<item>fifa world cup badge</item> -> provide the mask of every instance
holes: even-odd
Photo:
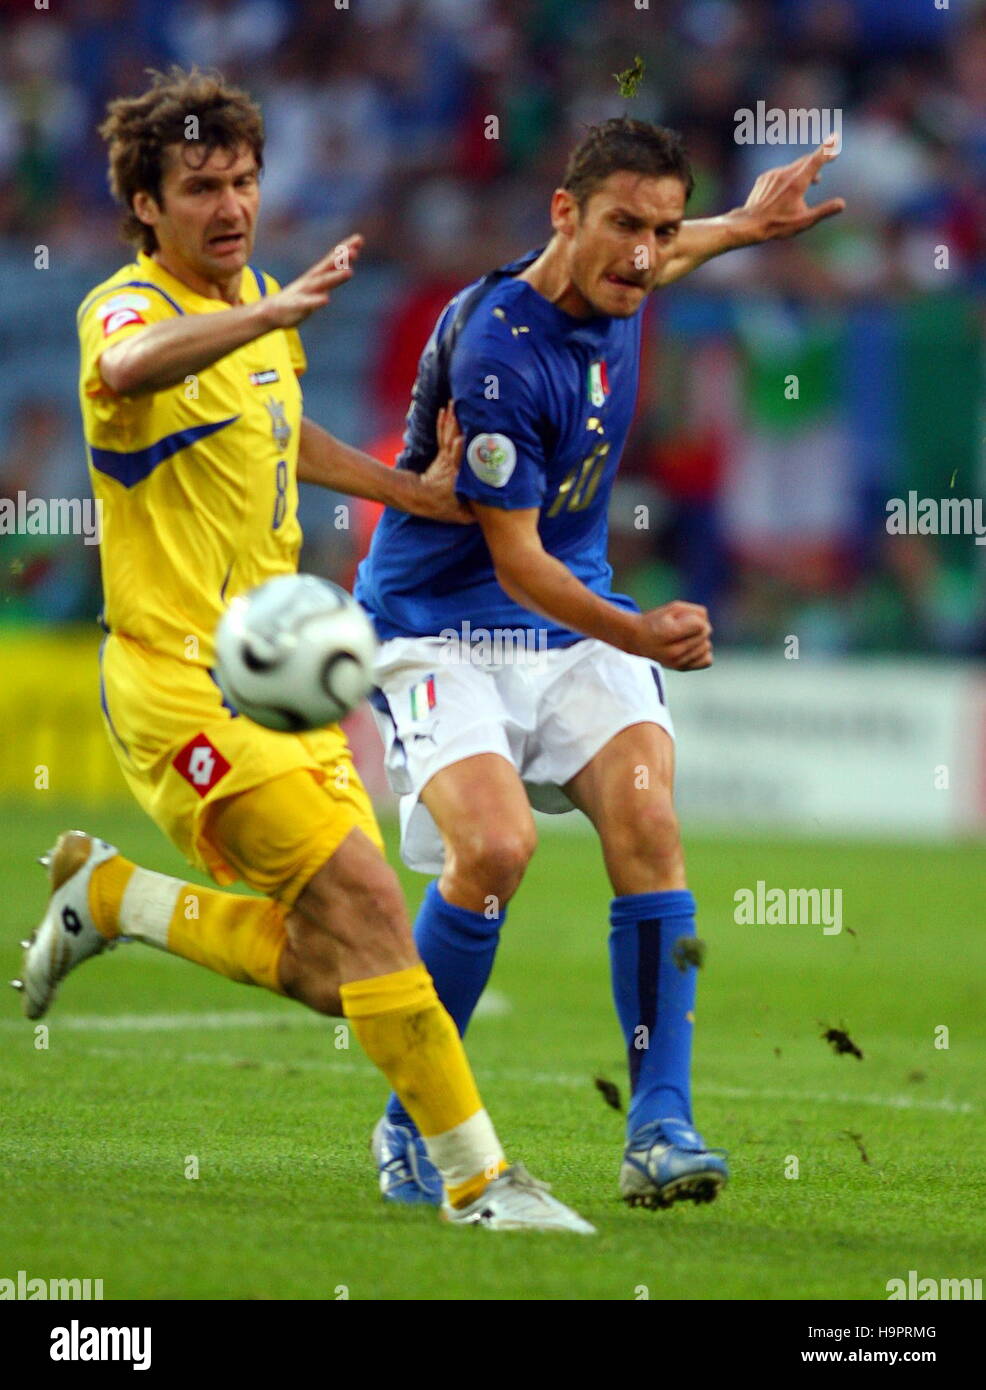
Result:
[[[272,435],[279,451],[283,452],[289,442],[292,432],[286,418],[284,402],[275,400],[271,395],[264,401],[271,416]]]
[[[492,433],[474,436],[466,449],[466,461],[477,477],[490,486],[500,488],[508,482],[516,466],[517,452],[512,440],[503,434]]]

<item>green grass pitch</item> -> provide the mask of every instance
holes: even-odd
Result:
[[[895,1278],[984,1276],[983,1011],[982,848],[923,847],[687,838],[690,874],[708,954],[700,982],[695,1061],[696,1119],[709,1142],[729,1150],[734,1179],[716,1204],[655,1213],[625,1208],[615,1192],[623,1122],[592,1085],[599,1074],[626,1088],[622,1048],[609,996],[606,938],[608,893],[598,849],[590,836],[546,834],[511,912],[488,1006],[469,1034],[470,1051],[488,1105],[509,1151],[599,1227],[595,1239],[448,1229],[427,1209],[387,1209],[379,1197],[366,1143],[386,1091],[379,1077],[331,1021],[136,944],[87,964],[63,986],[43,1049],[10,991],[0,1001],[4,1064],[0,1078],[0,1277],[102,1277],[106,1298],[145,1299],[876,1299]],[[81,820],[147,866],[182,874],[181,859],[136,809],[89,816],[19,805],[4,812],[0,965],[7,979],[18,970],[18,939],[38,916],[46,885],[34,858],[65,827]],[[818,926],[737,926],[732,895],[760,879],[772,887],[842,887],[845,931],[827,937]],[[837,1055],[820,1033],[843,1025],[865,1055]],[[404,876],[414,906],[425,880]]]

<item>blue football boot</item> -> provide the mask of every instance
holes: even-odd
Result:
[[[385,1116],[376,1124],[371,1141],[371,1151],[378,1168],[380,1188],[384,1199],[393,1203],[441,1205],[444,1193],[441,1176],[428,1156],[423,1139],[404,1126],[391,1124]]]
[[[635,1131],[628,1140],[619,1176],[620,1193],[629,1205],[664,1209],[677,1201],[711,1202],[728,1179],[728,1168],[722,1151],[708,1150],[699,1134],[685,1121],[678,1119],[665,1119],[647,1123]]]

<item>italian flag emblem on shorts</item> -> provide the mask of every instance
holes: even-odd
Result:
[[[412,720],[424,719],[435,706],[437,700],[434,674],[431,674],[410,689],[410,707]]]

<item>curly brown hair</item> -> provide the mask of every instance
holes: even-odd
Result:
[[[149,70],[153,83],[138,97],[120,97],[108,103],[106,116],[98,131],[109,148],[109,180],[111,191],[125,209],[121,230],[125,239],[149,253],[158,246],[154,230],[140,221],[132,209],[135,193],[147,192],[160,204],[165,149],[172,145],[183,145],[201,151],[200,163],[205,163],[217,148],[233,152],[245,144],[254,154],[259,170],[263,165],[264,130],[260,109],[244,91],[227,85],[220,74],[172,67],[167,73]]]
[[[656,178],[677,177],[684,185],[687,200],[695,187],[692,169],[680,135],[672,130],[628,117],[615,117],[590,128],[569,157],[562,184],[577,200],[580,209],[611,173],[628,171]]]

